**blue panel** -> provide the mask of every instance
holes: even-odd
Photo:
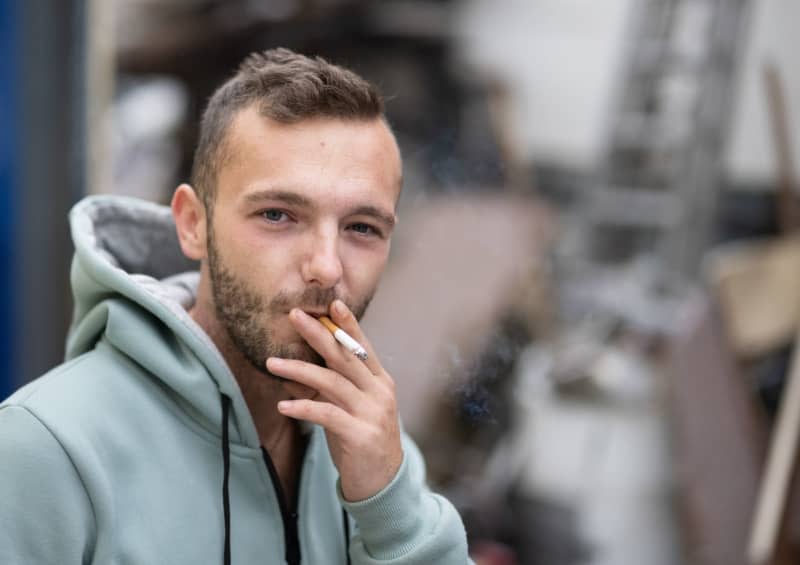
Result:
[[[15,334],[17,315],[15,304],[18,296],[15,290],[16,270],[15,252],[16,242],[17,195],[19,176],[19,164],[17,150],[19,135],[18,107],[16,89],[19,82],[17,72],[18,57],[16,0],[0,0],[0,399],[5,398],[16,386],[16,365],[15,353],[17,349]]]

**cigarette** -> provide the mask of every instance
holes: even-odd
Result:
[[[335,339],[349,351],[362,361],[367,360],[368,355],[364,347],[347,333],[332,322],[330,318],[326,316],[322,316],[318,319],[331,332]]]

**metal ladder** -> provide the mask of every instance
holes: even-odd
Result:
[[[748,0],[640,0],[634,4],[630,48],[609,126],[607,149],[599,175],[600,185],[588,188],[582,215],[587,228],[589,260],[603,263],[629,259],[642,253],[654,254],[662,267],[692,278],[697,272],[703,253],[713,241],[721,177],[722,158],[731,114],[737,57],[743,36]]]

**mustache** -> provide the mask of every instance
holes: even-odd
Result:
[[[332,301],[338,298],[348,305],[348,301],[341,297],[334,288],[329,288],[325,289],[310,287],[299,293],[280,292],[269,302],[269,310],[273,313],[286,313],[294,307],[298,307],[317,310],[327,310]]]

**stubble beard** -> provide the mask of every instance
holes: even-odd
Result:
[[[213,299],[217,318],[233,344],[257,371],[276,379],[266,368],[266,358],[275,357],[301,360],[324,366],[324,359],[304,341],[286,344],[277,342],[273,326],[277,317],[286,315],[293,307],[311,308],[315,310],[326,309],[334,299],[339,298],[345,302],[358,320],[362,317],[372,297],[372,293],[355,303],[338,295],[334,288],[307,287],[303,292],[293,294],[282,291],[269,299],[256,291],[227,267],[216,246],[210,224],[207,231],[208,264]]]

